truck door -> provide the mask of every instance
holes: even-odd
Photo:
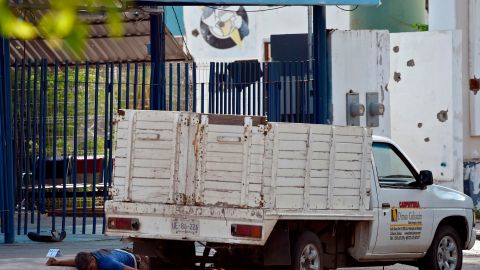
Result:
[[[413,253],[424,252],[428,249],[432,235],[433,211],[432,200],[429,200],[429,192],[418,187],[416,181],[418,174],[401,152],[394,146],[388,143],[379,142],[373,143],[373,153],[377,179],[378,201],[375,211],[378,215],[378,234],[374,250],[374,254],[406,253]]]

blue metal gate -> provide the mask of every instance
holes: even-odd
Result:
[[[44,60],[16,60],[11,67],[11,90],[13,109],[13,140],[16,190],[15,194],[16,228],[17,234],[25,234],[30,231],[56,230],[82,234],[103,232],[105,225],[102,203],[109,198],[108,191],[111,184],[114,161],[113,145],[114,139],[114,115],[118,109],[150,109],[150,90],[153,86],[153,70],[165,73],[165,82],[161,84],[162,89],[160,97],[161,108],[168,110],[194,111],[202,113],[253,115],[265,115],[271,121],[298,122],[312,123],[319,121],[315,118],[314,97],[311,66],[310,62],[264,63],[253,61],[199,64],[188,62],[166,64],[164,71],[158,71],[149,63],[48,63]]]

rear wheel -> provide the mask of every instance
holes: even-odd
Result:
[[[293,265],[292,269],[297,270],[323,270],[322,255],[323,253],[321,243],[317,235],[310,231],[304,231],[297,240],[294,247],[294,252]]]
[[[461,270],[463,260],[462,247],[460,237],[455,229],[448,225],[444,225],[438,229],[431,246],[426,255],[421,262],[419,269],[424,270],[430,269],[433,270]]]

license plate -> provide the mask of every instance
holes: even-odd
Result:
[[[195,236],[199,235],[199,230],[200,230],[199,226],[199,222],[198,220],[190,219],[173,219],[171,225],[172,233],[174,234],[187,235]]]

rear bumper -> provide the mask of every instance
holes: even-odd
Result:
[[[264,219],[264,209],[247,209],[216,207],[185,206],[173,205],[165,205],[145,203],[134,203],[107,201],[105,207],[107,220],[112,217],[121,218],[137,218],[140,225],[138,231],[133,231],[113,230],[106,227],[106,234],[110,236],[116,236],[140,238],[178,240],[211,242],[235,244],[264,245],[273,228],[276,223],[277,219]],[[258,225],[262,226],[262,238],[258,239],[243,237],[236,237],[232,236],[232,224],[239,224]],[[172,228],[172,222],[181,219],[190,220],[198,224],[198,230],[195,234],[187,233],[180,233]]]

